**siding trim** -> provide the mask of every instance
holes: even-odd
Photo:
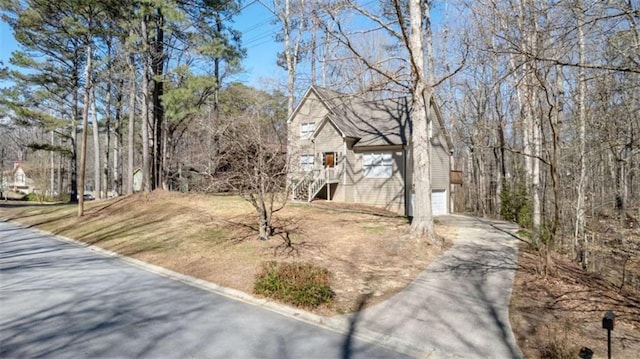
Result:
[[[354,146],[352,150],[356,153],[374,152],[385,151],[390,151],[392,152],[404,149],[405,145],[383,145],[379,146],[364,146],[360,147]]]

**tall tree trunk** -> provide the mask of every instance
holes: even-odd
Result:
[[[114,129],[115,139],[113,145],[113,166],[112,170],[113,176],[113,189],[117,195],[122,194],[122,187],[123,177],[122,172],[123,143],[122,128],[123,122],[123,101],[124,79],[122,76],[118,83],[117,91]]]
[[[526,106],[526,113],[525,117],[526,121],[525,128],[527,132],[525,136],[525,146],[526,164],[531,186],[533,207],[532,226],[532,236],[535,243],[539,240],[541,225],[541,195],[542,189],[540,181],[540,158],[542,144],[540,116],[536,114],[536,105],[537,101],[536,90],[536,68],[535,57],[538,53],[538,47],[537,26],[535,13],[536,9],[532,0],[526,0],[524,3],[526,16],[524,24],[527,24],[523,32],[526,40],[526,47],[531,55],[527,56],[525,64],[524,84],[527,93]]]
[[[573,243],[573,249],[577,259],[580,259],[579,240],[585,236],[585,228],[586,224],[585,207],[586,166],[586,89],[585,68],[582,66],[585,62],[584,17],[581,0],[576,1],[578,39],[579,63],[581,65],[578,69],[578,100],[577,104],[578,110],[578,120],[579,128],[578,132],[579,144],[579,171],[577,188],[576,209],[576,219]]]
[[[113,173],[111,166],[111,150],[114,146],[112,145],[111,122],[111,113],[110,106],[111,108],[110,100],[111,102],[110,96],[108,91],[106,102],[107,102],[106,106],[107,110],[106,112],[105,127],[105,146],[104,155],[105,153],[104,163],[102,171],[102,185],[104,192],[105,198],[108,198],[110,191],[114,189],[113,186]]]
[[[297,69],[298,55],[301,40],[299,36],[294,42],[291,38],[293,14],[291,12],[291,7],[290,0],[284,0],[284,13],[278,14],[283,25],[284,39],[284,52],[287,69],[287,116],[289,117],[293,113],[295,98],[295,77]],[[305,5],[305,0],[301,0],[298,6],[303,9]]]
[[[426,82],[424,69],[423,20],[429,17],[428,11],[422,12],[421,0],[409,0],[409,13],[410,31],[408,41],[413,77],[413,107],[411,115],[413,126],[411,141],[413,148],[413,183],[415,192],[413,216],[411,227],[411,235],[418,238],[426,237],[430,240],[435,238],[433,223],[431,201],[430,150],[429,129],[430,114],[429,107],[433,89]],[[427,3],[425,9],[428,10]]]
[[[496,134],[498,142],[498,151],[494,151],[499,170],[496,186],[496,211],[499,216],[502,216],[503,210],[502,195],[505,190],[506,184],[506,170],[505,153],[507,146],[505,139],[504,123],[504,119],[502,107],[502,101],[500,81],[500,75],[497,66],[492,66],[492,77],[496,84],[494,87],[493,94],[494,109],[496,118]],[[495,40],[495,37],[491,36],[491,44],[493,48],[497,48]],[[498,59],[494,57],[496,63]]]
[[[136,101],[136,73],[137,73],[134,56],[130,55],[128,58],[129,70],[130,72],[129,89],[128,137],[127,144],[128,148],[127,150],[128,154],[127,159],[127,182],[126,193],[129,195],[133,193],[134,187],[134,144]]]
[[[293,57],[290,52],[290,35],[288,30],[285,30],[284,42],[285,50],[285,54],[287,66],[287,92],[288,96],[287,101],[287,117],[290,117],[293,112],[294,106],[295,75],[296,60]],[[289,0],[285,0],[286,5],[285,16],[289,17]]]
[[[92,87],[92,80],[91,76],[92,70],[92,48],[90,41],[86,48],[85,80],[84,99],[82,118],[82,130],[80,170],[78,185],[78,217],[84,216],[84,191],[86,175],[86,158],[88,135],[88,122],[90,102]]]
[[[92,87],[90,98],[91,106],[91,113],[93,134],[94,156],[94,191],[96,198],[102,198],[101,163],[101,157],[99,133],[99,128],[97,118],[95,98],[95,89]]]
[[[315,10],[312,10],[312,23],[310,44],[310,69],[311,85],[316,85],[317,69],[316,71],[317,59],[317,34],[319,27],[319,20]],[[312,1],[310,5],[315,9],[319,5],[316,1]]]
[[[164,15],[159,7],[156,11],[155,22],[155,29],[154,54],[152,62],[153,76],[153,169],[153,177],[151,185],[151,189],[161,188],[164,177],[162,144],[164,120],[164,109],[162,101],[162,97],[164,92],[164,65],[165,61],[164,44]]]
[[[108,198],[108,194],[112,188],[113,183],[110,158],[111,158],[111,146],[112,106],[112,63],[113,63],[112,59],[111,38],[106,38],[107,54],[107,74],[105,104],[105,130],[106,138],[104,163],[101,175],[103,176],[102,182],[102,186],[104,190],[104,196]]]
[[[527,191],[531,191],[533,175],[532,142],[532,129],[534,125],[533,115],[533,90],[531,77],[534,70],[532,60],[528,56],[522,55],[524,60],[522,85],[524,94],[521,105],[521,113],[524,122],[522,127],[523,131],[523,151],[525,155],[524,159],[526,175]],[[528,28],[527,23],[529,16],[527,11],[529,2],[526,0],[521,2],[520,9],[520,16],[518,17],[519,29],[523,42],[522,47],[530,51],[531,49],[532,39],[531,29]]]
[[[68,182],[69,184],[70,202],[74,203],[78,202],[77,164],[78,164],[77,158],[78,152],[77,144],[78,146],[77,137],[77,121],[79,117],[79,86],[80,86],[78,62],[79,62],[77,54],[74,58],[74,68],[73,81],[74,85],[73,98],[73,117],[70,121],[70,130],[71,152],[69,164]]]
[[[533,119],[532,137],[533,141],[532,152],[533,171],[532,175],[533,213],[532,225],[533,235],[536,241],[540,239],[542,219],[542,194],[543,190],[541,184],[540,162],[539,158],[541,154],[542,143],[541,130],[541,125],[540,116],[535,116]]]
[[[50,151],[50,184],[49,195],[50,197],[54,197],[55,185],[55,153],[54,151]],[[51,136],[50,138],[52,148],[55,144],[54,130],[50,131]],[[0,167],[0,171],[2,170]]]
[[[322,86],[325,87],[327,86],[327,68],[329,45],[329,36],[324,36],[322,48],[322,63],[321,67],[322,75],[321,73],[322,79]]]
[[[217,125],[220,115],[220,108],[219,97],[221,89],[222,84],[220,67],[222,60],[218,55],[214,59],[214,77],[215,84],[213,98],[213,110],[214,120]],[[221,33],[223,29],[223,25],[220,16],[220,15],[217,11],[214,16],[215,16],[215,20],[216,32]]]
[[[143,54],[142,86],[141,97],[141,120],[142,152],[142,190],[146,193],[150,192],[151,187],[150,170],[150,150],[149,146],[150,138],[150,127],[148,111],[149,107],[149,73],[148,40],[147,19],[143,17],[141,26],[142,32]]]
[[[562,123],[562,119],[564,88],[564,80],[562,74],[562,70],[561,66],[556,66],[556,75],[555,92],[556,96],[555,101],[553,104],[553,111],[550,115],[550,127],[552,131],[552,147],[550,165],[550,174],[552,183],[553,199],[553,219],[551,229],[551,238],[555,240],[560,220],[560,208],[559,204],[560,198],[560,194],[558,172],[559,162],[558,158],[560,138],[559,130],[559,124]]]
[[[57,190],[58,196],[62,196],[64,192],[65,188],[63,182],[63,167],[64,163],[63,154],[59,152],[58,154],[57,163]],[[59,139],[58,143],[61,147],[62,145],[62,139]]]

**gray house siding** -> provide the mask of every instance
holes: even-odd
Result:
[[[404,173],[404,163],[403,152],[401,148],[391,151],[387,148],[373,148],[365,150],[358,150],[358,152],[354,152],[354,163],[352,167],[354,184],[352,189],[354,193],[354,202],[381,207],[404,215],[405,200],[404,181],[403,175]],[[364,176],[363,167],[363,155],[367,153],[382,153],[380,152],[392,153],[392,175],[388,178],[368,178]]]
[[[357,169],[356,165],[357,161],[356,155],[353,150],[353,143],[356,142],[352,139],[345,139],[345,146],[346,150],[344,158],[345,162],[345,172],[343,175],[343,182],[342,188],[344,192],[344,201],[351,203],[357,203],[357,199],[356,192],[354,188],[356,181]]]
[[[450,182],[450,173],[449,150],[445,136],[437,120],[436,110],[434,108],[433,102],[431,102],[430,107],[431,125],[432,129],[431,146],[431,180],[432,190],[437,191],[448,190]]]
[[[329,113],[326,107],[312,90],[298,107],[290,120],[288,128],[288,152],[290,159],[292,168],[294,173],[300,172],[299,161],[301,155],[314,155],[314,148],[311,139],[301,139],[300,134],[302,124],[309,123],[314,123],[317,127],[323,119]],[[318,159],[314,157],[316,163]]]
[[[316,155],[321,154],[327,152],[332,152],[339,153],[343,151],[344,147],[344,141],[340,133],[330,121],[325,121],[318,130],[317,136],[313,139]],[[321,160],[320,163],[321,166]]]
[[[449,187],[450,178],[449,180],[449,156],[448,152],[443,147],[439,146],[435,146],[431,148],[431,180],[432,190],[447,190]]]

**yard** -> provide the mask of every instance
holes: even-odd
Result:
[[[20,202],[0,202],[0,217],[69,237],[221,285],[251,293],[256,273],[264,261],[306,261],[331,271],[331,286],[336,294],[334,303],[313,310],[318,314],[329,316],[349,312],[357,308],[363,295],[367,295],[367,305],[375,304],[396,293],[413,280],[444,249],[411,240],[406,235],[408,220],[385,211],[366,207],[318,201],[312,206],[304,204],[290,204],[276,216],[279,224],[287,224],[294,246],[286,247],[282,238],[277,235],[268,241],[256,241],[255,218],[250,205],[235,196],[191,194],[158,191],[102,201],[87,202],[86,216],[77,219],[75,205],[42,205]],[[617,326],[613,333],[615,356],[633,359],[640,345],[640,304],[634,290],[619,291],[607,282],[583,272],[573,264],[560,257],[555,258],[556,268],[546,279],[538,274],[539,262],[535,254],[522,246],[510,309],[511,324],[525,357],[574,358],[582,346],[591,348],[598,354],[606,353],[606,332],[600,328],[601,315],[610,308],[618,314]],[[436,228],[439,235],[447,239],[446,247],[456,235],[455,229],[437,223]]]
[[[356,308],[363,295],[369,295],[368,306],[377,303],[399,291],[414,279],[443,249],[410,239],[405,235],[409,225],[406,219],[385,211],[357,206],[338,206],[327,202],[314,206],[303,204],[290,204],[276,215],[277,224],[287,224],[294,247],[285,247],[283,238],[276,236],[267,241],[256,241],[255,217],[252,207],[236,196],[191,194],[157,191],[147,194],[140,194],[103,201],[86,202],[86,216],[80,218],[76,217],[76,205],[43,205],[7,204],[1,205],[0,216],[27,225],[34,225],[45,230],[91,244],[224,286],[251,293],[256,273],[263,261],[305,261],[331,270],[331,285],[336,295],[333,304],[315,309],[318,314],[331,315],[349,312]],[[455,231],[442,225],[436,225],[437,233],[451,241],[455,235]]]

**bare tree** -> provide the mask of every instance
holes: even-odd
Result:
[[[272,219],[274,213],[282,209],[287,201],[286,177],[287,171],[284,137],[278,129],[277,123],[254,116],[233,119],[223,133],[224,149],[222,158],[227,169],[223,175],[226,179],[226,183],[244,199],[250,203],[255,210],[258,227],[258,239],[266,240],[273,235],[275,230]]]
[[[425,236],[431,239],[435,237],[433,224],[431,203],[430,156],[430,141],[428,128],[431,118],[429,114],[430,102],[432,98],[432,88],[425,77],[424,58],[424,48],[423,41],[425,37],[423,20],[429,21],[429,5],[426,1],[423,8],[420,0],[409,0],[409,17],[410,27],[408,35],[402,26],[403,36],[406,40],[407,46],[410,56],[412,79],[412,90],[413,106],[411,115],[413,129],[411,137],[411,141],[413,148],[413,182],[415,194],[414,205],[414,215],[411,227],[412,235],[419,237]],[[393,0],[399,21],[403,21],[399,0]],[[431,39],[427,38],[427,43]],[[431,48],[430,44],[426,45]]]
[[[578,248],[578,240],[584,237],[586,221],[584,203],[585,199],[586,175],[586,89],[585,68],[581,66],[578,70],[578,95],[577,108],[578,106],[579,146],[578,154],[579,160],[579,168],[576,204],[576,217],[573,248],[576,252]],[[575,5],[576,7],[576,12],[578,39],[578,46],[579,64],[584,66],[585,60],[584,17],[581,0],[577,0]]]

